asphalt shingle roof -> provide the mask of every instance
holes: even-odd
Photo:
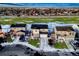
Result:
[[[34,29],[48,29],[48,25],[44,24],[32,24],[31,28]]]
[[[11,27],[26,27],[26,24],[12,24]]]

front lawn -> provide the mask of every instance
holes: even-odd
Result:
[[[61,49],[68,48],[66,44],[65,43],[65,42],[60,43],[62,42],[56,42],[54,45],[55,48]]]
[[[36,47],[39,47],[39,43],[40,43],[39,39],[30,39],[29,38],[28,43]]]

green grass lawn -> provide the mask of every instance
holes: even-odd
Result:
[[[40,43],[39,39],[30,39],[29,38],[28,43],[36,47],[39,47],[39,44],[37,43]]]
[[[17,22],[21,23],[19,22],[28,24],[31,23],[45,23],[52,22],[56,22],[69,23],[74,23],[79,24],[79,17],[73,17],[75,16],[71,17],[59,17],[55,18],[57,17],[53,18],[23,18],[19,17],[15,18],[0,18],[0,24],[16,24]]]
[[[65,42],[60,43],[62,42],[56,42],[54,45],[55,48],[61,49],[68,48],[66,44],[65,43]]]

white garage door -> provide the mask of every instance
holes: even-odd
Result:
[[[47,34],[40,34],[40,38],[47,38]]]

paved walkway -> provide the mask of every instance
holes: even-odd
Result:
[[[68,39],[67,37],[67,41],[65,38],[64,42],[65,42],[67,46],[69,51],[75,51],[72,45],[69,43]]]
[[[40,39],[41,43],[40,46],[40,50],[42,50],[46,52],[50,51],[48,52],[52,51],[56,51],[55,47],[54,49],[53,46],[51,48],[48,44],[48,38],[47,37],[43,37],[43,35]]]

